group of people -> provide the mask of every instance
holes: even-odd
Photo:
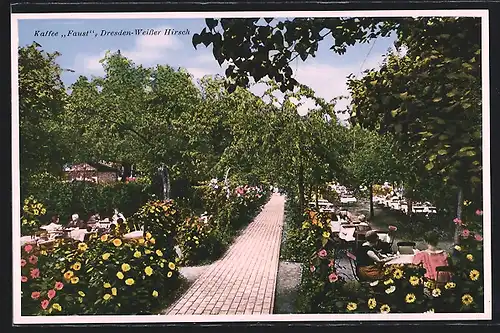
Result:
[[[115,208],[114,213],[111,219],[107,218],[101,220],[100,214],[98,212],[94,212],[89,218],[88,221],[82,220],[78,214],[73,214],[70,221],[65,225],[61,224],[59,215],[53,215],[49,224],[41,227],[43,229],[49,232],[52,231],[56,231],[66,229],[85,229],[88,231],[92,230],[99,225],[104,224],[104,225],[108,224],[111,226],[117,226],[123,229],[126,222],[126,220],[123,214],[116,209]]]
[[[380,241],[378,234],[374,231],[368,231],[365,235],[365,241],[357,250],[356,256],[357,266],[357,274],[361,280],[370,281],[382,279],[384,275],[384,264],[395,258],[391,250],[384,242]],[[422,264],[426,270],[425,277],[438,282],[444,282],[450,277],[445,274],[439,277],[436,268],[442,266],[448,266],[448,253],[438,247],[439,241],[439,234],[434,231],[427,231],[424,236],[424,240],[427,246],[425,250],[417,252],[413,257],[412,264],[417,265]]]

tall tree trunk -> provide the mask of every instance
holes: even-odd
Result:
[[[372,219],[374,215],[374,211],[373,198],[373,184],[370,184],[369,191],[370,189],[370,219]]]
[[[458,192],[457,201],[458,199],[457,206],[457,212],[456,217],[461,220],[462,219],[462,215],[463,199],[463,191],[461,187],[460,187]],[[458,244],[460,239],[461,226],[457,223],[455,227],[454,240],[455,244]]]
[[[131,173],[132,167],[131,163],[125,162],[123,162],[122,165],[122,170],[123,168],[121,180],[123,182],[125,182],[127,177],[131,177]]]
[[[319,209],[319,187],[318,187],[315,192],[315,198],[316,208]]]
[[[301,212],[304,210],[304,173],[302,161],[300,161],[298,173],[298,183],[299,201],[299,205]]]

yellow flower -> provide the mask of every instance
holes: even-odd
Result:
[[[176,266],[175,265],[174,263],[170,262],[168,264],[169,269],[174,270]]]
[[[357,304],[353,302],[349,302],[347,305],[347,310],[352,311],[356,310],[357,308]]]
[[[44,215],[46,213],[46,209],[44,208],[42,208],[41,211],[41,215]]]
[[[465,257],[470,261],[474,261],[474,258],[472,254],[469,254]]]
[[[463,249],[458,245],[455,245],[454,248],[455,250],[460,251]]]
[[[123,279],[124,278],[124,274],[120,271],[116,273],[116,275],[119,279]]]
[[[111,284],[107,282],[104,283],[104,288],[111,288]]]
[[[149,254],[152,252],[150,250],[146,249],[145,252],[145,254]]]
[[[58,311],[61,311],[62,309],[61,305],[58,303],[54,303],[52,306],[52,308]]]
[[[453,282],[448,282],[447,284],[446,282],[445,289],[451,289],[455,288],[456,284]]]
[[[323,226],[324,225],[320,222],[318,222],[318,225],[321,229]]]
[[[469,294],[464,294],[462,297],[462,303],[467,306],[468,305],[470,305],[473,301],[473,297]]]
[[[76,271],[80,270],[81,266],[81,263],[79,262],[77,262],[73,264],[72,269]]]
[[[147,274],[145,275],[151,276],[153,272],[153,269],[149,266],[147,266],[144,270],[144,272]]]
[[[428,288],[432,288],[433,284],[431,281],[425,281],[424,284],[425,287]]]
[[[140,258],[141,254],[141,252],[139,251],[135,251],[134,254],[135,259],[136,258]]]
[[[385,304],[381,306],[380,309],[381,313],[382,313],[386,314],[390,312],[390,308],[389,305]]]
[[[432,296],[435,297],[439,297],[441,294],[441,290],[438,288],[434,289],[432,291]]]
[[[108,234],[105,234],[101,236],[100,239],[101,241],[105,242],[107,241],[109,236]]]
[[[479,277],[480,275],[479,271],[478,271],[474,269],[473,271],[472,269],[469,275],[469,276],[472,281],[476,281]]]
[[[167,274],[167,276],[169,279],[172,275],[172,273],[170,270]]]
[[[162,255],[163,257],[163,252],[162,251],[158,249],[157,251],[156,249],[156,254],[161,257]]]
[[[102,259],[105,260],[109,259],[109,258],[111,254],[110,253],[106,253],[102,255]]]
[[[33,212],[33,213],[35,216],[39,215],[39,213],[38,209],[34,209]]]
[[[388,280],[384,281],[384,284],[387,285],[388,285],[394,282],[390,277]]]
[[[23,205],[23,210],[26,211],[30,210],[29,209],[29,208],[26,204],[24,207]]]
[[[413,303],[416,299],[415,295],[412,293],[408,294],[407,294],[405,298],[406,303]]]
[[[151,233],[148,232],[145,234],[145,238],[148,240],[152,237]]]
[[[78,246],[78,250],[82,251],[82,252],[87,250],[88,247],[86,243],[79,243]]]
[[[64,274],[64,278],[67,280],[70,280],[73,276],[74,275],[73,271],[70,270],[68,271]]]
[[[155,244],[155,240],[156,239],[152,238],[148,241],[152,244]]]
[[[414,276],[411,276],[409,280],[410,284],[413,286],[417,286],[419,283],[420,282],[418,277]]]
[[[464,206],[469,206],[472,202],[468,200],[466,200],[463,202]]]
[[[113,296],[116,296],[117,294],[117,288],[113,287],[111,290]]]
[[[129,278],[125,281],[125,285],[126,284],[130,286],[134,284],[135,283],[134,279],[130,278]]]
[[[78,291],[78,293],[81,297],[85,297],[85,293],[82,291]]]
[[[111,297],[111,295],[109,294],[105,294],[103,297],[104,300],[109,300]]]
[[[152,295],[154,297],[158,297],[158,292],[155,290],[153,290]]]
[[[326,231],[324,232],[322,233],[324,234],[322,234],[324,238],[329,238],[330,237],[330,233]]]
[[[71,278],[71,283],[73,284],[77,284],[79,281],[79,277],[75,276]]]
[[[401,279],[403,275],[403,273],[400,269],[396,269],[393,273],[394,278],[399,279]]]
[[[113,244],[117,247],[121,246],[122,244],[122,243],[121,239],[117,239],[119,238],[113,240]]]
[[[145,241],[143,238],[140,238],[138,241],[139,245],[144,245]]]
[[[40,203],[36,204],[36,208],[39,209],[43,208],[42,207],[42,205],[43,204]]]
[[[121,265],[121,269],[125,272],[129,271],[130,269],[130,265],[126,263],[125,263]]]
[[[374,309],[376,307],[377,303],[375,298],[372,298],[368,299],[368,305],[369,309]]]
[[[396,289],[396,288],[393,284],[392,286],[385,290],[386,294],[389,294],[395,291]]]

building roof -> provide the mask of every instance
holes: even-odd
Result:
[[[65,170],[68,172],[87,171],[109,172],[117,172],[119,171],[115,168],[105,165],[101,163],[91,162],[87,162],[89,163],[83,163],[72,165],[69,169]]]

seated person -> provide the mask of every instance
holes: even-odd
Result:
[[[383,254],[388,254],[393,253],[392,249],[391,244],[379,238],[375,247],[376,250]]]
[[[72,220],[68,223],[67,227],[69,228],[73,228],[86,229],[87,227],[86,222],[81,219],[80,219],[78,214],[73,214],[72,216]]]
[[[47,231],[53,231],[58,230],[63,228],[59,221],[60,221],[59,217],[58,215],[54,215],[53,217],[52,215],[51,222],[47,225],[39,227]]]
[[[414,265],[422,264],[426,270],[425,277],[431,280],[439,282],[444,282],[448,281],[451,277],[448,272],[444,272],[439,274],[439,280],[437,274],[436,267],[443,266],[448,266],[448,254],[443,250],[438,248],[439,238],[439,234],[434,231],[429,231],[424,234],[424,240],[427,245],[427,249],[419,252],[414,256],[413,263]]]
[[[375,231],[371,230],[365,234],[365,241],[358,249],[356,255],[358,277],[362,280],[377,280],[383,278],[384,272],[383,264],[391,260],[392,258],[382,254],[376,248],[379,238],[378,234]]]

